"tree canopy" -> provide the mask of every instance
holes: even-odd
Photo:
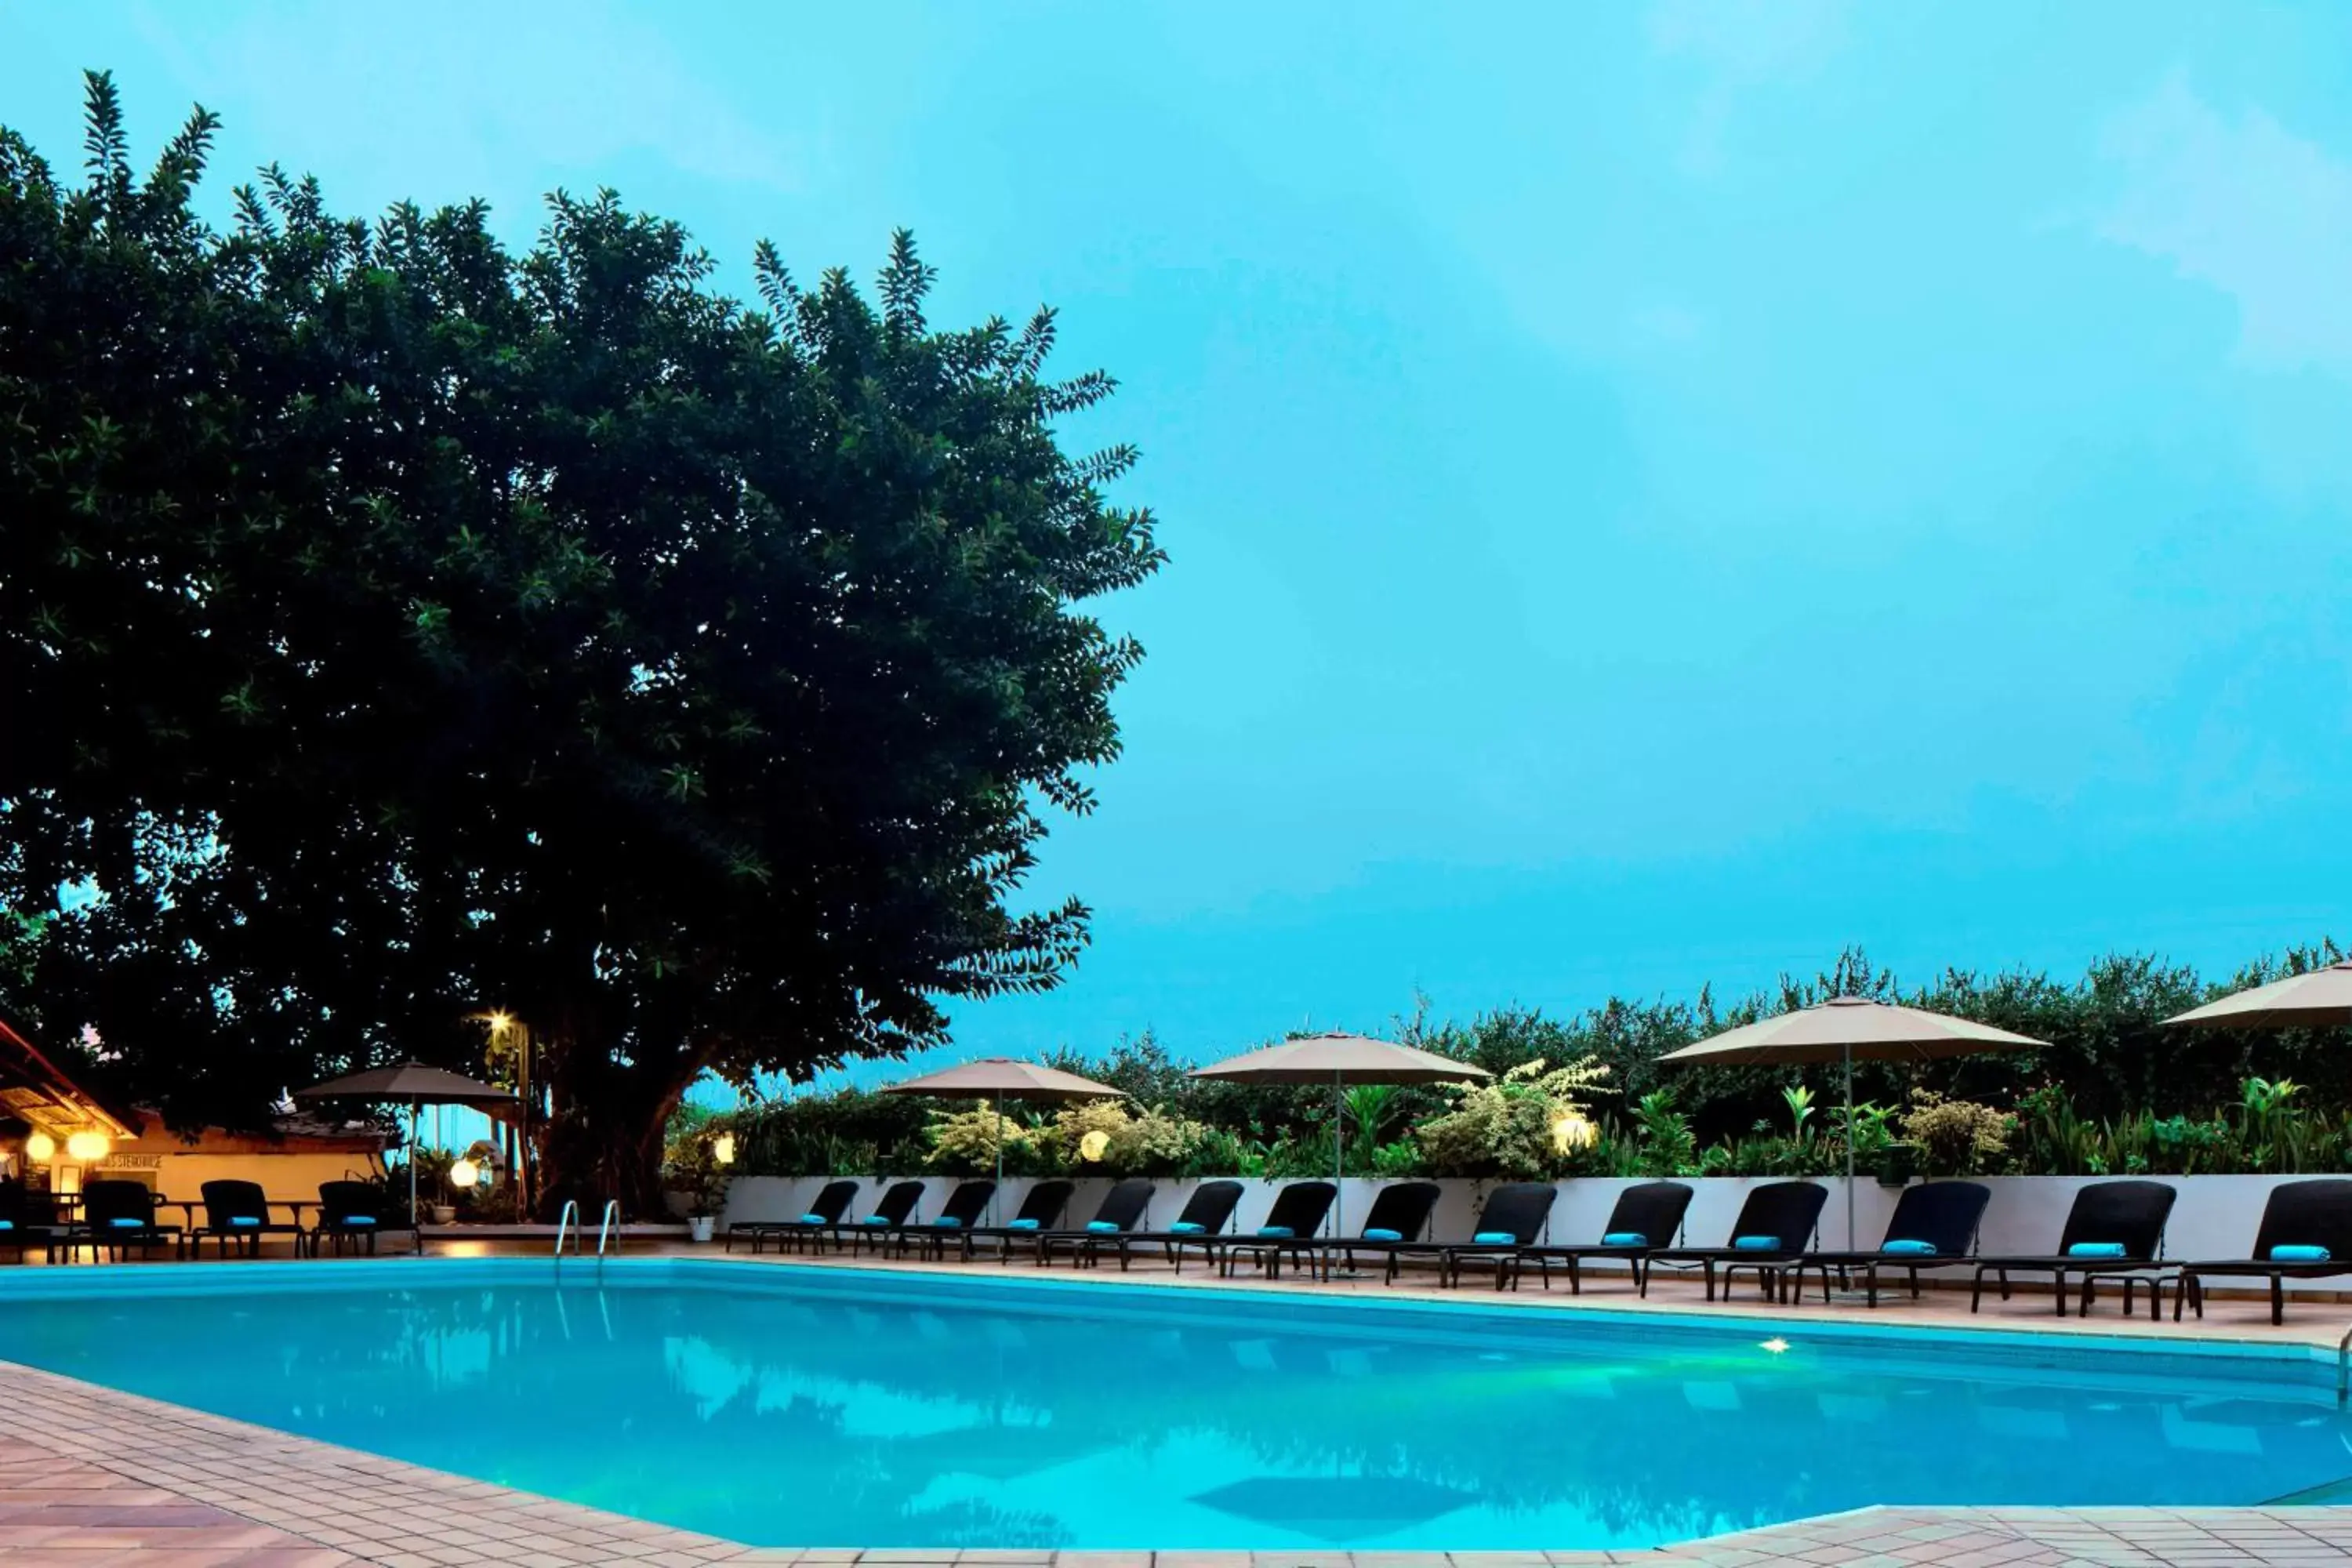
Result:
[[[17,134],[0,131],[0,639],[8,742],[0,752],[0,889],[13,918],[0,1000],[58,1038],[94,1025],[116,1069],[178,1121],[252,1122],[289,1083],[356,1061],[467,1052],[466,1012],[494,1005],[529,1019],[544,1043],[559,1114],[551,1149],[583,1182],[642,1194],[665,1113],[698,1074],[793,1071],[938,1042],[944,999],[1054,985],[1087,939],[1087,909],[1017,904],[1050,815],[1090,809],[1086,773],[1118,752],[1110,698],[1140,653],[1084,608],[1160,565],[1150,514],[1107,500],[1133,450],[1066,451],[1056,425],[1112,392],[1104,374],[1047,379],[1054,315],[943,331],[924,315],[933,274],[901,232],[869,298],[838,269],[803,289],[763,243],[754,306],[727,297],[678,224],[559,192],[528,251],[500,245],[483,204],[337,218],[315,182],[268,168],[216,227],[192,205],[217,122],[200,110],[138,177],[110,80],[90,76],[85,174],[63,179]]]

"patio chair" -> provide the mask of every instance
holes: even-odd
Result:
[[[1518,1284],[1515,1263],[1521,1249],[1540,1244],[1559,1192],[1551,1183],[1519,1183],[1500,1186],[1486,1196],[1469,1244],[1446,1246],[1440,1259],[1440,1282],[1449,1288],[1458,1288],[1465,1268],[1493,1268],[1496,1290]],[[1399,1255],[1391,1253],[1391,1279]]]
[[[1512,1265],[1516,1276],[1531,1261],[1537,1266],[1543,1289],[1549,1289],[1551,1265],[1564,1262],[1572,1294],[1580,1294],[1580,1267],[1587,1260],[1601,1259],[1625,1262],[1639,1294],[1646,1295],[1649,1258],[1655,1251],[1677,1245],[1694,1190],[1685,1183],[1654,1181],[1633,1184],[1620,1191],[1599,1240],[1592,1244],[1533,1246],[1520,1248]]]
[[[376,1184],[365,1182],[343,1180],[320,1184],[319,1208],[307,1241],[311,1257],[321,1257],[324,1244],[331,1240],[338,1257],[348,1247],[354,1253],[376,1254],[376,1240],[383,1222],[383,1194]]]
[[[178,1251],[183,1241],[181,1226],[158,1223],[156,1216],[157,1194],[138,1182],[118,1179],[98,1179],[84,1182],[80,1222],[61,1237],[68,1253],[85,1245],[119,1260],[127,1249],[136,1247],[142,1257],[167,1244]]]
[[[912,1247],[921,1243],[929,1251],[932,1237],[957,1234],[981,1221],[995,1191],[995,1182],[985,1179],[961,1181],[950,1192],[938,1215],[927,1221],[912,1215],[883,1237],[867,1237],[879,1251],[884,1246],[894,1246],[903,1258]]]
[[[1800,1259],[1791,1273],[1797,1303],[1801,1304],[1805,1275],[1810,1268],[1820,1271],[1823,1303],[1831,1300],[1831,1274],[1836,1273],[1842,1289],[1847,1287],[1854,1271],[1863,1272],[1867,1305],[1876,1306],[1880,1268],[1905,1270],[1913,1300],[1919,1298],[1918,1272],[1923,1268],[1949,1268],[1972,1263],[1982,1218],[1991,1198],[1991,1190],[1979,1183],[1946,1179],[1906,1187],[1901,1194],[1879,1248],[1870,1251],[1815,1251]]]
[[[20,1263],[27,1247],[39,1246],[48,1250],[58,1229],[53,1205],[45,1196],[30,1194],[19,1180],[0,1181],[0,1248],[13,1251]]]
[[[1724,1246],[1713,1247],[1680,1247],[1652,1252],[1648,1266],[1666,1265],[1670,1269],[1699,1268],[1704,1271],[1706,1300],[1716,1301],[1718,1269],[1726,1300],[1739,1271],[1752,1269],[1768,1296],[1778,1295],[1782,1276],[1811,1247],[1821,1215],[1829,1195],[1828,1189],[1811,1181],[1784,1181],[1763,1184],[1748,1191]]]
[[[1383,1257],[1391,1247],[1418,1243],[1428,1226],[1442,1189],[1433,1182],[1401,1182],[1383,1186],[1377,1194],[1360,1230],[1354,1237],[1319,1238],[1306,1235],[1294,1237],[1238,1237],[1224,1249],[1221,1270],[1230,1276],[1238,1261],[1247,1258],[1269,1274],[1278,1273],[1283,1258],[1301,1258],[1326,1281],[1332,1276],[1334,1261],[1352,1273],[1359,1253]]]
[[[2070,1274],[2082,1278],[2080,1315],[2088,1316],[2097,1277],[2119,1277],[2125,1280],[2125,1312],[2130,1315],[2136,1285],[2145,1279],[2149,1288],[2151,1317],[2160,1312],[2161,1239],[2178,1193],[2168,1184],[2145,1180],[2121,1180],[2092,1184],[2077,1191],[2054,1252],[2051,1255],[1978,1258],[1971,1295],[1971,1312],[1979,1310],[1986,1275],[1996,1276],[2002,1300],[2011,1299],[2011,1273],[2052,1275],[2055,1312],[2063,1318],[2066,1310],[2066,1284]]]
[[[195,1252],[205,1237],[215,1238],[219,1256],[226,1258],[233,1244],[243,1255],[258,1256],[261,1239],[271,1235],[291,1235],[299,1252],[304,1232],[299,1223],[278,1223],[271,1219],[271,1205],[259,1184],[245,1181],[219,1180],[201,1184],[205,1220],[188,1232],[189,1251]]]
[[[832,1237],[837,1251],[845,1247],[854,1253],[862,1252],[869,1241],[878,1252],[899,1230],[910,1225],[919,1209],[926,1186],[920,1180],[905,1180],[889,1184],[877,1201],[874,1210],[853,1223],[845,1219],[809,1239],[820,1247],[824,1235]]]
[[[1505,1184],[1487,1194],[1466,1242],[1380,1240],[1376,1245],[1377,1254],[1384,1259],[1384,1283],[1394,1284],[1406,1258],[1427,1258],[1437,1263],[1442,1284],[1458,1281],[1459,1260],[1472,1258],[1489,1258],[1538,1240],[1558,1191],[1549,1183]],[[1349,1252],[1367,1245],[1360,1240],[1343,1244]]]
[[[1157,1188],[1149,1179],[1131,1178],[1118,1182],[1104,1197],[1094,1216],[1079,1228],[1028,1232],[1006,1237],[1003,1261],[1009,1262],[1013,1249],[1025,1243],[1040,1268],[1047,1266],[1056,1252],[1068,1250],[1075,1258],[1079,1246],[1089,1237],[1100,1237],[1137,1228],[1147,1222],[1150,1203]]]
[[[1136,1246],[1159,1246],[1165,1259],[1181,1271],[1181,1248],[1186,1243],[1213,1246],[1231,1223],[1245,1188],[1240,1181],[1222,1180],[1201,1183],[1188,1197],[1179,1215],[1162,1231],[1121,1231],[1109,1235],[1091,1234],[1081,1239],[1074,1252],[1076,1265],[1096,1267],[1106,1250],[1116,1250],[1121,1272],[1128,1271]]]
[[[828,1182],[812,1200],[807,1210],[795,1219],[782,1221],[738,1221],[729,1226],[722,1247],[730,1252],[733,1241],[739,1234],[750,1240],[755,1254],[762,1249],[765,1240],[772,1237],[778,1240],[780,1252],[788,1238],[798,1247],[799,1240],[839,1224],[859,1188],[858,1181],[845,1179]]]
[[[2184,1300],[2202,1317],[2205,1277],[2263,1278],[2268,1284],[2272,1324],[2283,1324],[2285,1279],[2330,1278],[2352,1274],[2352,1179],[2323,1178],[2283,1183],[2271,1190],[2248,1258],[2233,1260],[2200,1260],[2177,1265],[2174,1320],[2179,1321]]]
[[[1285,1246],[1303,1243],[1310,1249],[1337,1197],[1338,1186],[1330,1181],[1305,1181],[1287,1184],[1277,1192],[1263,1222],[1249,1235],[1181,1237],[1172,1242],[1173,1260],[1180,1269],[1185,1250],[1197,1247],[1207,1260],[1229,1278],[1236,1253],[1250,1258],[1268,1278],[1277,1277]]]
[[[1054,1230],[1059,1226],[1075,1191],[1075,1182],[1058,1179],[1038,1182],[1030,1188],[1014,1217],[1003,1226],[966,1227],[952,1237],[943,1235],[929,1238],[927,1251],[943,1260],[947,1244],[951,1238],[960,1242],[961,1259],[966,1263],[974,1259],[976,1242],[993,1241],[1000,1250],[1009,1253],[1013,1237],[1025,1238]]]

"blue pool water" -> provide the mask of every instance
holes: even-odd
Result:
[[[2352,1476],[2352,1426],[2335,1409],[2331,1368],[2305,1355],[2179,1353],[2025,1335],[1897,1339],[1826,1319],[1790,1318],[1776,1354],[1757,1325],[1491,1308],[1410,1308],[1239,1293],[1156,1291],[1019,1279],[820,1273],[651,1260],[593,1270],[513,1262],[26,1270],[0,1289],[0,1357],[336,1443],[751,1543],[820,1546],[1508,1549],[1634,1547],[1873,1503],[2228,1504],[2272,1500]]]

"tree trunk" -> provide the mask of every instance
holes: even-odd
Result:
[[[552,1220],[567,1200],[577,1200],[584,1215],[595,1216],[608,1199],[618,1198],[625,1218],[659,1220],[667,1217],[661,1173],[664,1132],[669,1119],[701,1068],[683,1051],[649,1064],[624,1067],[614,1062],[609,1053],[569,1043],[541,1058],[553,1111],[539,1136],[541,1179],[537,1205],[541,1220]]]

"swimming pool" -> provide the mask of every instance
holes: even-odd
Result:
[[[2352,1476],[2352,1426],[2334,1405],[2332,1368],[2300,1347],[2151,1346],[2026,1334],[1894,1334],[1840,1320],[1747,1321],[1344,1300],[1273,1293],[1171,1290],[973,1273],[949,1277],[643,1258],[593,1268],[515,1260],[31,1269],[0,1278],[0,1358],[394,1458],[754,1544],[825,1546],[1507,1550],[1636,1547],[1870,1504],[2225,1504],[2269,1501]]]

